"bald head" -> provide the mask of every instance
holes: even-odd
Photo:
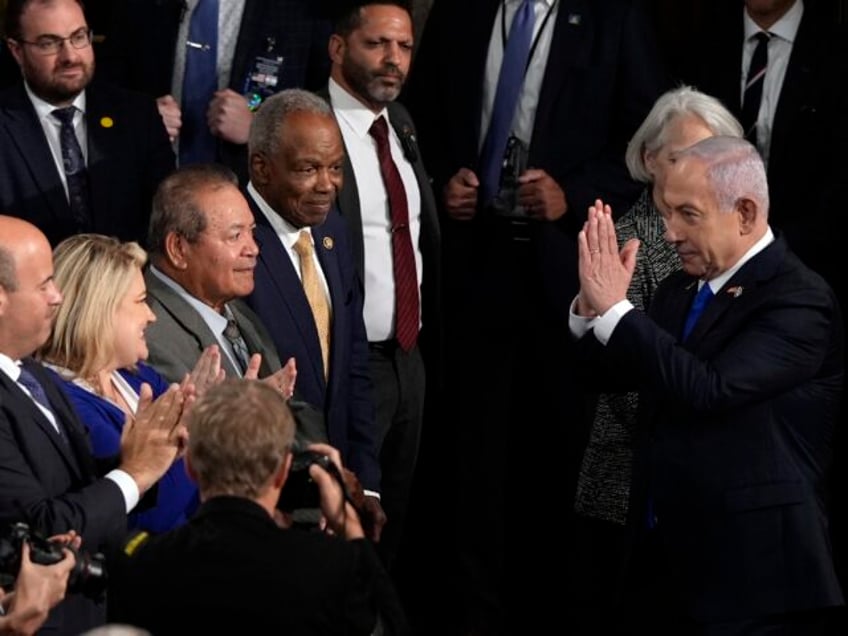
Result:
[[[61,302],[62,297],[53,280],[53,267],[51,247],[45,235],[34,225],[18,218],[0,215],[0,351],[14,360],[30,355],[48,339],[55,311]]]
[[[37,227],[28,222],[18,218],[0,215],[0,286],[13,292],[18,286],[16,268],[16,262],[20,260],[17,256],[20,252],[25,251],[40,239],[47,243],[47,239]]]

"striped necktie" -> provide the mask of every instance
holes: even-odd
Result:
[[[746,139],[756,146],[758,146],[757,123],[762,100],[762,94],[768,63],[768,44],[771,37],[769,33],[761,31],[754,35],[757,40],[757,44],[751,59],[744,90],[741,116],[740,121],[743,127]]]

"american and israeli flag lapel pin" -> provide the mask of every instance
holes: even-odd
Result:
[[[744,288],[743,286],[734,286],[727,289],[726,292],[734,298],[737,298],[743,294]]]

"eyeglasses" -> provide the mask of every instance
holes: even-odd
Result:
[[[17,43],[30,45],[38,54],[45,55],[53,55],[57,54],[61,51],[65,41],[69,42],[72,47],[76,49],[82,49],[91,45],[93,33],[91,29],[85,27],[76,31],[67,37],[61,37],[53,35],[43,35],[32,41],[11,38]]]

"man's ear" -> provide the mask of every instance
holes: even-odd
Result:
[[[280,467],[273,477],[273,487],[281,489],[288,477],[293,457],[293,453],[289,451]]]
[[[264,154],[260,152],[254,152],[249,156],[250,178],[251,182],[258,186],[264,186],[270,182],[270,166],[268,161]]]
[[[338,34],[332,34],[328,42],[328,53],[331,61],[337,65],[341,65],[343,59],[343,55],[345,47],[344,39]]]
[[[11,53],[19,67],[23,66],[22,65],[22,47],[20,43],[16,41],[12,38],[6,38],[5,41],[8,49]]]
[[[164,251],[167,262],[173,267],[178,270],[185,270],[187,266],[187,259],[186,252],[187,242],[183,236],[176,232],[172,231],[165,236],[165,247]]]
[[[740,234],[748,234],[752,232],[761,211],[754,200],[747,198],[740,198],[736,203],[736,212],[739,216],[740,222]]]

